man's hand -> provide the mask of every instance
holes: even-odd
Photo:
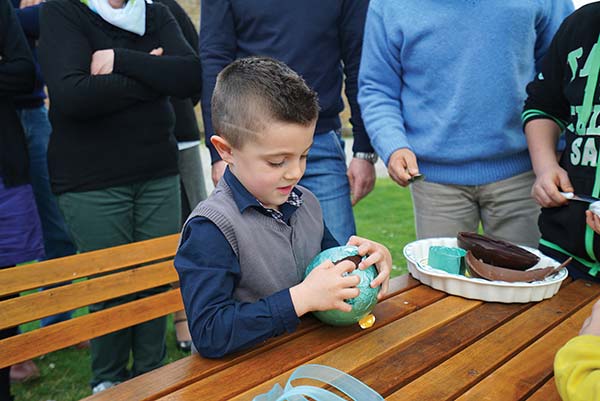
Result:
[[[541,170],[538,174],[531,191],[532,197],[543,207],[554,207],[561,206],[567,203],[569,201],[558,191],[569,192],[573,192],[574,190],[569,178],[567,172],[556,163],[553,163],[553,165]]]
[[[349,180],[352,202],[352,206],[356,205],[359,201],[371,192],[374,188],[376,176],[374,164],[364,159],[353,158],[347,170],[347,175]]]
[[[93,53],[91,63],[90,69],[91,75],[105,75],[113,73],[114,63],[114,49],[106,49],[104,50],[99,50]]]
[[[220,180],[224,173],[226,166],[227,168],[227,164],[224,160],[220,160],[212,164],[211,173],[211,177],[214,185],[216,186],[219,180]]]
[[[21,0],[19,6],[20,9],[22,9],[33,6],[37,5],[43,2],[43,0]]]
[[[390,157],[388,163],[388,172],[390,176],[395,182],[404,187],[408,185],[411,178],[419,173],[417,161],[415,154],[409,148],[402,148],[395,151]]]

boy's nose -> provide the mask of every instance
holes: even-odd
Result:
[[[299,180],[302,176],[304,172],[305,166],[305,162],[304,164],[302,160],[298,162],[292,164],[294,165],[290,165],[290,168],[286,170],[285,178],[291,180]]]

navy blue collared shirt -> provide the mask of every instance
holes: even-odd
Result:
[[[174,262],[180,278],[181,290],[194,345],[204,357],[217,358],[236,351],[244,349],[286,332],[294,332],[299,322],[291,298],[289,289],[285,289],[252,303],[237,301],[232,297],[240,276],[240,267],[239,262],[231,246],[217,226],[205,217],[196,217],[189,221],[182,235],[181,243]],[[235,203],[241,212],[250,207],[255,208],[268,216],[272,216],[227,168],[223,178],[231,189]],[[285,203],[278,208],[283,215],[283,221],[289,224],[289,220],[298,207],[289,203]],[[325,226],[321,247],[325,249],[339,245]],[[294,193],[301,197],[303,192],[294,187]]]

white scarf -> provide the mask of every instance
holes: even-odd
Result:
[[[107,0],[80,0],[107,22],[117,27],[134,33],[143,36],[145,32],[146,22],[146,7],[145,0],[127,0],[123,8],[117,9],[111,7]]]

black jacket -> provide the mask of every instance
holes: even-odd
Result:
[[[592,3],[579,9],[566,19],[556,34],[543,62],[541,74],[527,87],[528,96],[523,114],[524,124],[534,119],[544,118],[554,120],[565,131],[566,147],[558,164],[567,171],[576,194],[600,196],[600,90],[599,86],[600,64],[600,3]],[[585,246],[592,249],[596,258],[600,261],[600,237],[587,226],[585,220],[585,211],[589,205],[585,203],[572,201],[567,206],[542,209],[539,224],[543,239],[559,246],[568,252],[578,257],[591,260]],[[594,69],[592,47],[598,48],[595,53],[598,63]]]
[[[39,59],[49,92],[50,102],[50,119],[53,129],[48,151],[48,161],[52,188],[55,193],[88,191],[135,183],[177,174],[177,146],[173,133],[175,118],[169,97],[190,98],[201,89],[200,64],[198,56],[185,40],[178,25],[166,7],[159,3],[146,4],[146,33],[142,36],[123,30],[108,23],[78,0],[51,0],[43,5],[40,15],[41,36],[38,48]],[[90,76],[90,65],[93,53],[101,49],[115,49],[113,74]],[[163,56],[153,56],[148,53],[159,46],[165,50]]]
[[[23,130],[15,110],[13,98],[17,95],[27,94],[33,90],[35,75],[35,67],[24,35],[10,3],[6,0],[0,0],[0,173],[6,186],[15,186],[29,182],[27,149]]]
[[[181,99],[174,97],[170,99],[175,113],[176,121],[174,131],[175,136],[178,142],[191,141],[196,141],[200,139],[200,133],[196,116],[194,110],[194,106],[199,102],[201,95],[201,90],[198,93],[187,99]],[[198,51],[198,33],[193,23],[183,8],[174,0],[157,0],[161,3],[168,7],[182,31],[184,37],[192,49],[196,52]],[[196,73],[201,76],[201,72],[199,69]]]

